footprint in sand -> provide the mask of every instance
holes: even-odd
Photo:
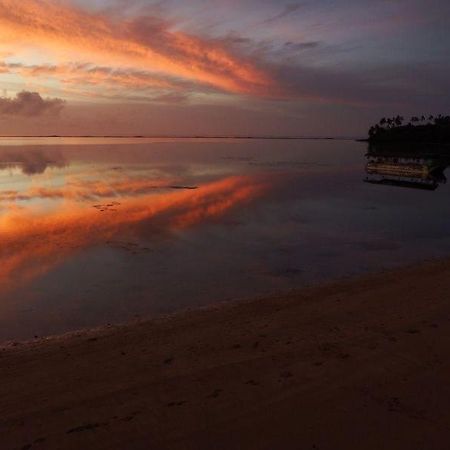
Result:
[[[94,430],[100,427],[102,427],[108,425],[108,423],[94,423],[90,424],[87,424],[83,425],[70,429],[65,432],[68,434],[81,432]]]
[[[171,402],[167,404],[168,407],[181,406],[187,403],[187,401],[180,401],[178,402]]]
[[[224,391],[221,389],[217,389],[213,391],[214,392],[207,397],[209,398],[215,398],[219,397],[219,395]]]
[[[280,377],[285,379],[290,378],[294,377],[292,373],[288,371],[285,371],[280,374]]]
[[[419,334],[420,332],[420,330],[416,329],[410,329],[406,330],[406,333],[413,334]]]
[[[123,422],[128,422],[134,420],[134,419],[137,415],[141,414],[141,411],[136,411],[134,412],[133,412],[129,415],[120,419]]]

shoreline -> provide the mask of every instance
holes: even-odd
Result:
[[[249,304],[255,305],[262,302],[269,302],[274,299],[283,299],[308,295],[317,295],[316,291],[322,290],[343,289],[348,286],[381,279],[386,276],[390,276],[396,273],[404,273],[430,267],[444,267],[448,265],[450,270],[450,257],[430,258],[424,259],[420,262],[414,262],[390,268],[383,268],[354,275],[346,275],[326,280],[311,281],[300,287],[286,290],[281,290],[267,294],[238,297],[205,304],[205,305],[190,306],[170,312],[156,314],[129,319],[123,321],[107,323],[73,329],[59,333],[37,336],[38,337],[8,339],[0,342],[0,352],[9,350],[19,347],[23,348],[43,345],[55,341],[62,341],[91,336],[104,336],[126,329],[131,329],[137,326],[149,326],[153,323],[181,320],[192,315],[214,313]]]
[[[450,337],[449,323],[450,260],[441,260],[303,288],[293,292],[266,297],[226,302],[146,320],[73,332],[0,347],[0,448],[189,449],[358,448],[373,449],[386,448],[395,449],[412,448],[445,449],[450,437],[448,429],[450,394],[448,390]]]

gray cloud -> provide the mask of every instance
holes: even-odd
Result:
[[[448,67],[430,65],[426,67],[415,67],[407,64],[403,64],[374,66],[369,70],[365,68],[341,69],[320,67],[316,68],[297,65],[281,65],[273,72],[273,76],[284,89],[286,95],[293,98],[330,103],[366,106],[379,106],[394,107],[417,106],[427,109],[435,105],[437,111],[450,101],[450,82],[447,77]]]
[[[303,3],[290,3],[286,5],[280,13],[266,20],[265,23],[268,23],[276,21],[284,18],[294,13],[300,9],[303,5]]]
[[[51,115],[58,115],[64,106],[66,101],[56,98],[43,99],[39,93],[35,92],[22,91],[17,94],[15,98],[0,98],[0,115],[31,117],[39,116],[44,114]]]
[[[321,42],[317,41],[313,41],[299,42],[297,43],[289,41],[284,43],[284,49],[286,49],[292,51],[300,51],[317,48],[321,45]]]

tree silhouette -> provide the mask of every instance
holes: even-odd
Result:
[[[369,140],[373,142],[385,143],[400,143],[404,142],[413,143],[450,143],[450,116],[446,116],[439,114],[438,116],[428,115],[412,116],[409,122],[405,124],[405,117],[398,115],[391,117],[384,117],[380,119],[379,123],[369,128]]]

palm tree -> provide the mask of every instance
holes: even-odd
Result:
[[[435,117],[434,121],[435,125],[439,125],[442,124],[443,117],[442,114],[440,114],[436,117]]]
[[[395,118],[395,125],[399,127],[401,126],[404,119],[402,116],[398,115]]]

